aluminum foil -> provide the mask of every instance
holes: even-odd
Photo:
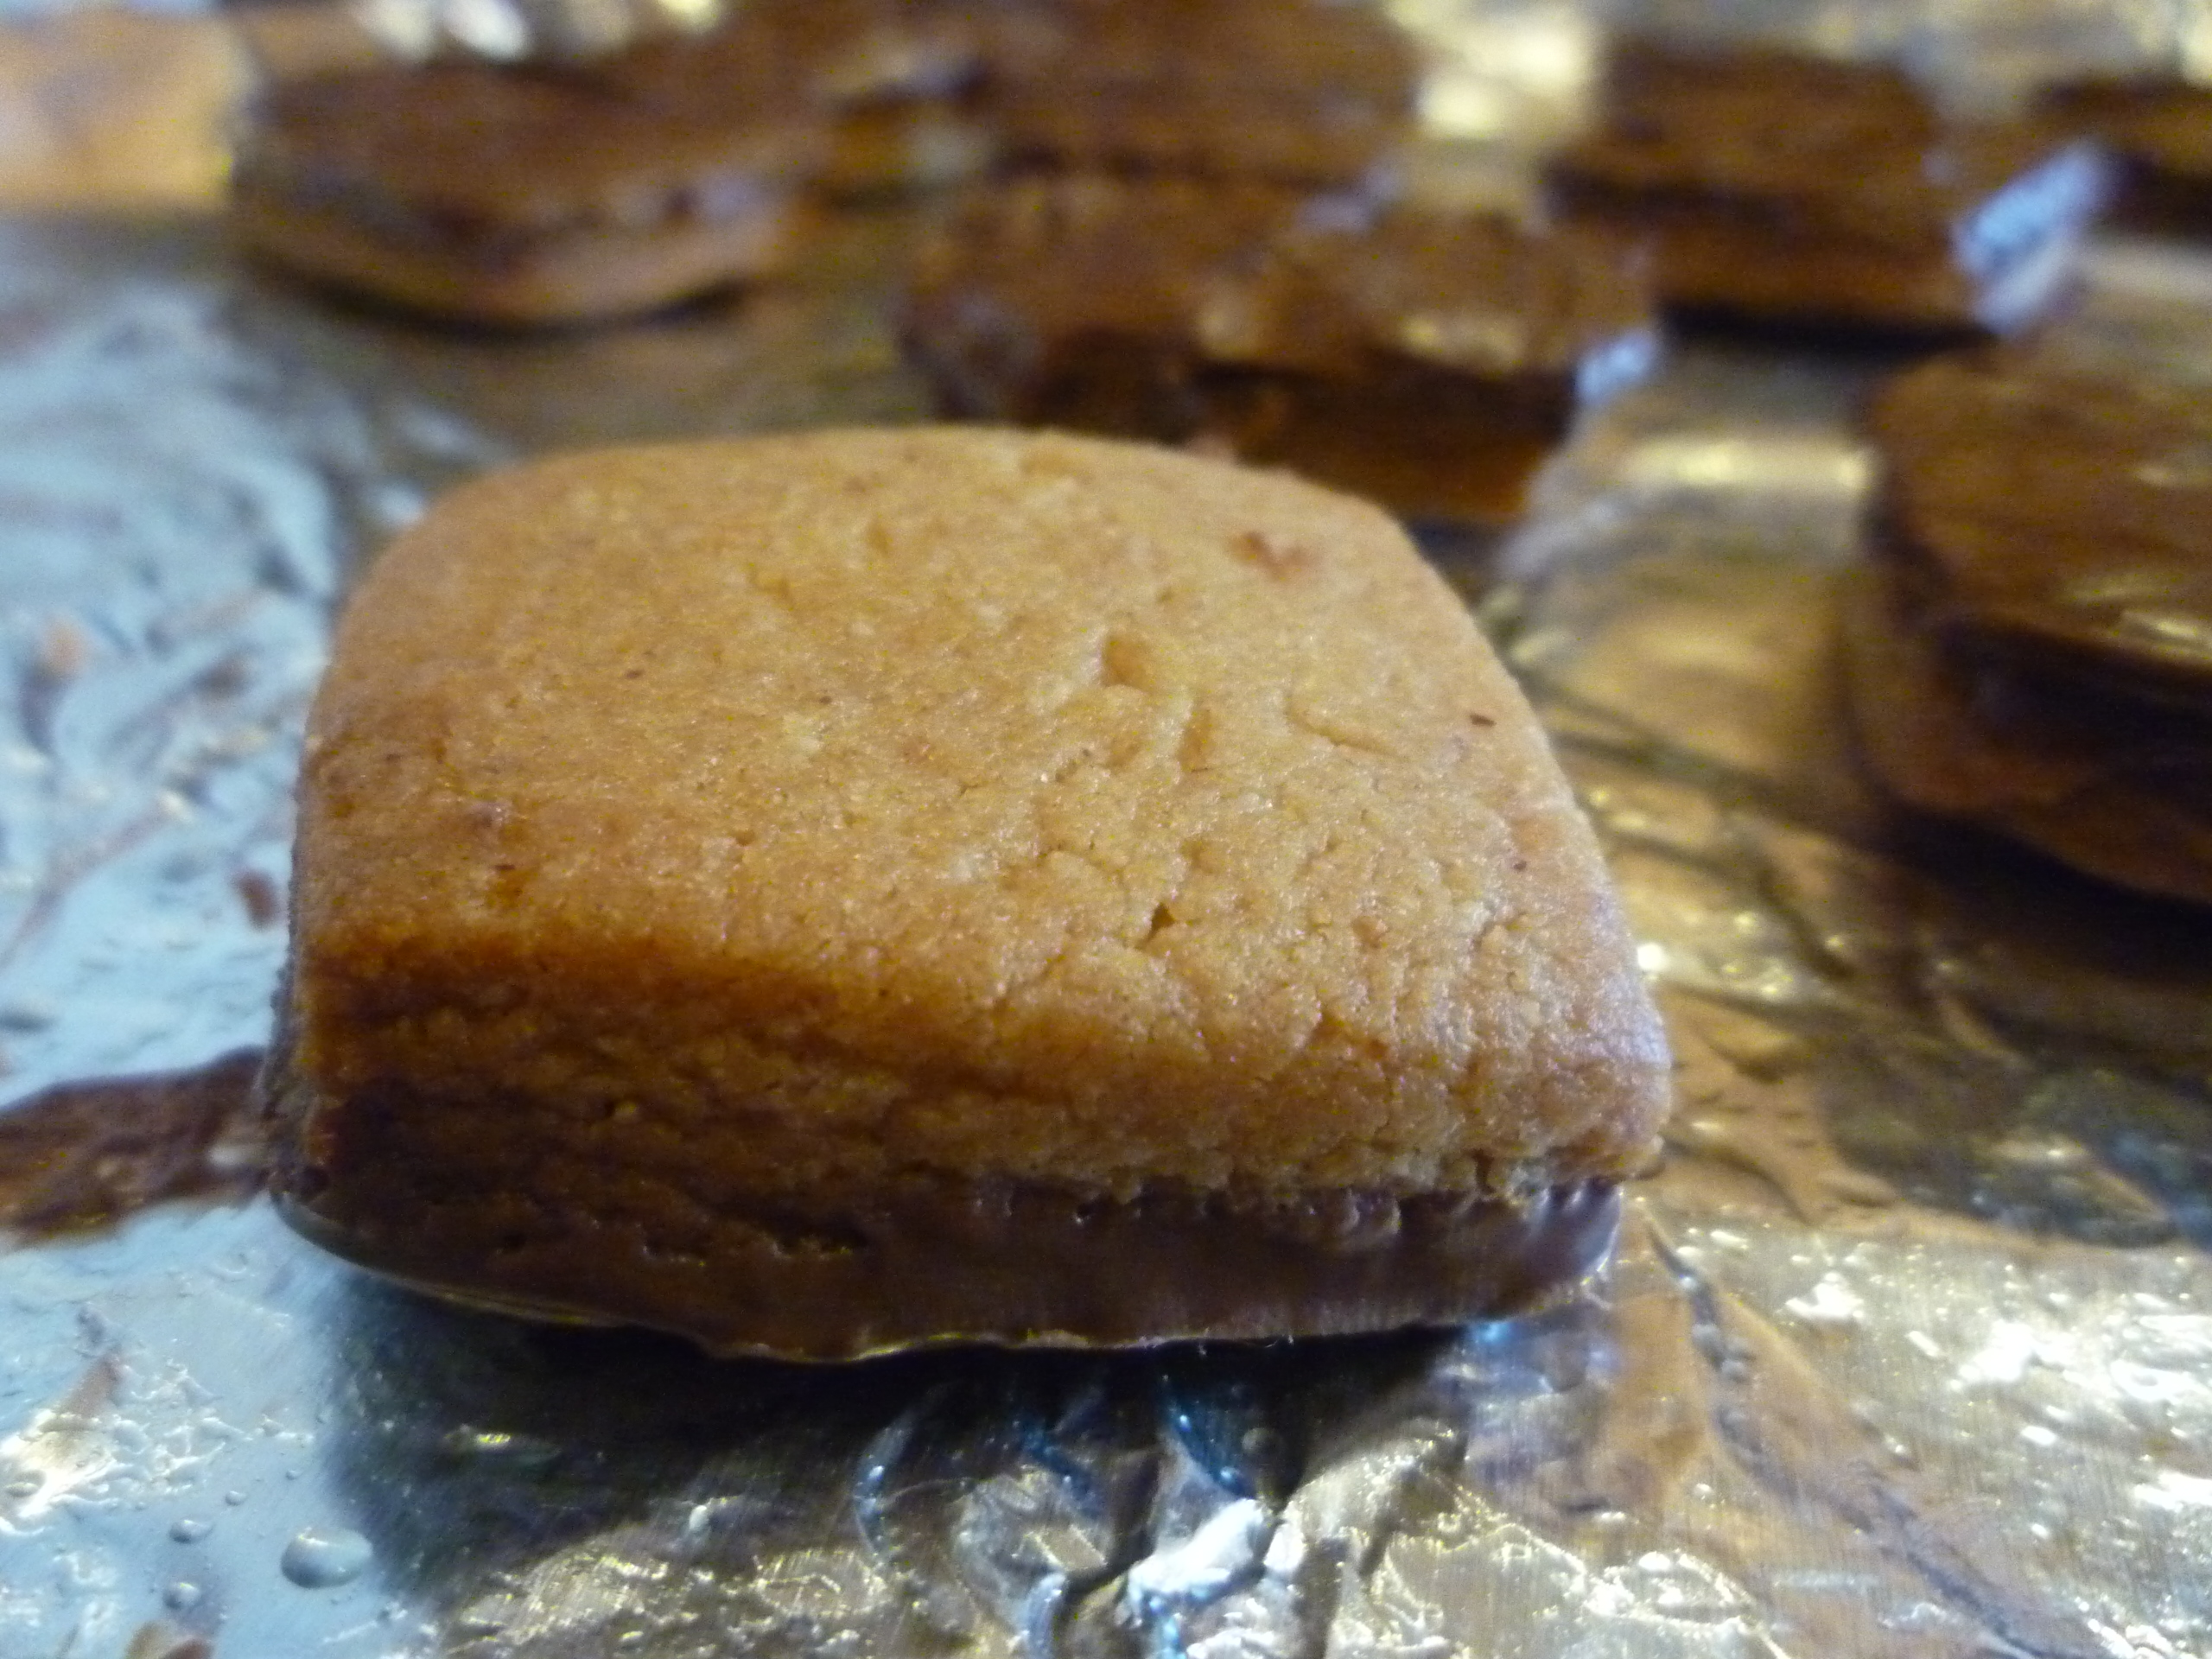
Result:
[[[0,220],[0,1181],[67,1186],[0,1250],[0,1654],[6,1659],[558,1659],[779,1655],[1966,1656],[2212,1656],[2212,920],[2105,893],[2001,849],[1901,823],[1865,789],[1841,734],[1828,662],[1827,589],[1857,550],[1870,466],[1850,416],[1883,361],[1688,340],[1653,382],[1590,423],[1545,480],[1537,513],[1503,544],[1432,539],[1537,696],[1618,868],[1680,1053],[1679,1113],[1608,1276],[1546,1315],[1394,1340],[1113,1356],[938,1354],[830,1370],[708,1361],[658,1338],[532,1327],[427,1302],[321,1256],[249,1197],[251,1140],[206,1101],[237,1080],[105,1090],[85,1079],[201,1066],[267,1035],[300,721],[348,574],[440,486],[510,456],[571,442],[918,414],[882,320],[901,219],[857,219],[807,283],[602,334],[486,340],[343,312],[240,267],[210,221]],[[2104,244],[2064,348],[2212,385],[2212,251]],[[1504,3],[1474,18],[1551,17],[1516,86],[1524,111],[1571,104],[1580,13]],[[2050,40],[2072,51],[2084,10],[2052,5]]]

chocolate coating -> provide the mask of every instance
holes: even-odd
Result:
[[[1847,598],[1843,632],[1846,677],[1859,748],[1878,780],[1900,800],[1923,811],[1983,826],[2105,880],[2163,897],[2212,903],[2212,724],[2199,723],[2193,731],[2141,720],[2142,710],[2122,702],[2082,701],[2061,683],[2022,675],[1948,649],[1914,606],[1893,568],[1865,573]]]
[[[253,1108],[254,1082],[264,1058],[258,1051],[239,1051],[190,1071],[86,1080],[47,1090],[0,1110],[0,1228],[35,1235],[61,1234],[101,1226],[158,1203],[180,1199],[241,1200],[258,1189],[264,1174],[266,1135]]]
[[[657,96],[626,86],[618,72],[454,61],[353,70],[270,89],[258,110],[238,163],[239,188],[266,195],[342,205],[393,233],[470,243],[534,238],[582,226],[645,226],[683,213],[714,217],[725,181],[747,181],[757,188],[795,178],[821,153],[822,135],[793,95],[766,105],[732,87],[724,104],[696,87],[691,97]]]

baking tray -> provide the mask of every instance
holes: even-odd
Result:
[[[1580,433],[1511,536],[1429,535],[1427,545],[1492,629],[1541,708],[1616,864],[1680,1053],[1679,1106],[1663,1166],[1635,1185],[1612,1272],[1543,1315],[1384,1340],[1103,1356],[939,1353],[831,1370],[709,1361],[660,1338],[533,1327],[431,1303],[339,1265],[288,1233],[254,1192],[254,1133],[237,1110],[281,963],[291,775],[334,607],[377,543],[450,482],[517,456],[583,442],[920,416],[885,318],[908,210],[854,215],[797,282],[618,329],[497,339],[423,328],[333,305],[240,264],[190,193],[123,212],[16,211],[0,229],[0,1199],[18,1224],[0,1261],[0,1655],[8,1659],[350,1659],[929,1654],[2126,1656],[2212,1656],[2212,921],[2102,891],[2002,848],[1899,821],[1866,790],[1841,734],[1830,664],[1829,591],[1859,550],[1871,467],[1853,411],[1891,359],[1697,338]],[[2184,5],[1646,7],[1647,23],[1753,29],[1910,57],[1970,97],[1996,99],[2050,65],[2185,54],[2202,14]],[[1440,172],[1510,187],[1530,144],[1571,124],[1604,12],[1557,3],[1409,6],[1434,46]],[[2212,387],[2212,249],[2108,239],[2058,344]]]

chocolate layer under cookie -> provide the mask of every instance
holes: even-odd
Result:
[[[1886,465],[1875,557],[1846,628],[1851,690],[1863,749],[1885,783],[1915,806],[1996,828],[2110,880],[2174,896],[2212,902],[2212,411],[2199,391],[2128,379],[2011,352],[1940,359],[1896,378],[1877,397],[1869,421]]]
[[[2108,166],[2099,150],[2027,124],[1967,124],[1945,120],[1908,78],[1884,66],[1828,60],[1765,48],[1706,53],[1626,41],[1614,48],[1595,127],[1548,163],[1548,190],[1560,212],[1649,239],[1660,295],[1678,310],[1770,325],[1920,334],[2012,331],[2040,317],[2065,289],[2081,235],[2109,193]]]
[[[1452,1323],[1524,1310],[1586,1275],[1609,1252],[1619,1215],[1616,1185],[1603,1180],[1574,1184],[1517,1198],[1336,1190],[1272,1200],[1167,1185],[1125,1196],[1017,1181],[913,1178],[876,1192],[823,1193],[810,1203],[720,1192],[702,1173],[712,1148],[696,1148],[691,1166],[637,1154],[653,1130],[642,1122],[596,1138],[456,1133],[470,1121],[532,1122],[510,1103],[385,1097],[340,1116],[330,1142],[294,1150],[276,1175],[287,1219],[334,1252],[429,1290],[540,1317],[633,1323],[674,1332],[719,1353],[836,1360],[946,1342],[1090,1346],[1325,1336]]]
[[[1249,461],[1287,467],[1414,514],[1500,522],[1519,512],[1528,480],[1581,412],[1642,376],[1656,357],[1656,327],[1631,253],[1605,235],[1529,230],[1494,217],[1172,181],[1137,181],[1092,175],[1024,181],[976,199],[920,258],[906,335],[948,414],[1221,447]]]

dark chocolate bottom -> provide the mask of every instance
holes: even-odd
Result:
[[[423,1288],[521,1314],[656,1327],[687,1337],[713,1352],[836,1360],[944,1342],[1113,1347],[1180,1340],[1329,1336],[1448,1325],[1525,1308],[1586,1274],[1605,1258],[1618,1227],[1619,1195],[1610,1181],[1570,1184],[1517,1204],[1452,1192],[1401,1197],[1338,1190],[1294,1200],[1239,1205],[1221,1195],[1166,1188],[1119,1200],[1011,1181],[914,1177],[841,1211],[798,1219],[733,1199],[715,1218],[712,1251],[676,1249],[635,1206],[620,1213],[513,1189],[461,1194],[430,1169],[419,1179],[383,1162],[366,1175],[293,1163],[276,1179],[282,1213],[302,1233],[339,1255]],[[610,1191],[626,1185],[622,1171],[608,1170]]]

